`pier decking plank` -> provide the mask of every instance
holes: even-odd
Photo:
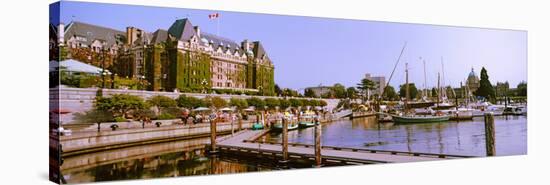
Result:
[[[339,158],[363,161],[370,161],[384,163],[396,163],[407,162],[428,161],[441,160],[442,158],[422,156],[399,155],[384,153],[374,153],[355,151],[350,151],[330,149],[323,148],[321,151],[322,157]],[[245,148],[251,150],[270,152],[280,152],[282,147],[279,145],[273,144],[255,143],[245,142],[243,141],[262,134],[266,131],[261,130],[257,131],[247,130],[241,132],[234,136],[229,138],[224,138],[224,140],[218,142],[218,147],[224,147]],[[290,154],[307,155],[314,155],[314,149],[312,148],[289,146],[288,149]]]

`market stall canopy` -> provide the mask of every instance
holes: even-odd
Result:
[[[102,69],[92,65],[88,64],[72,59],[68,59],[60,62],[54,61],[50,61],[50,68],[49,66],[50,71],[54,71],[60,68],[64,71],[72,72],[76,72],[92,74],[100,75],[103,70]],[[111,73],[107,70],[105,70],[106,73],[110,75]]]

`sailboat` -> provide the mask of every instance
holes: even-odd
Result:
[[[408,69],[408,65],[406,62],[406,67],[405,71],[406,75],[406,94],[404,103],[405,103],[404,109],[405,111],[399,115],[392,115],[392,119],[394,123],[408,124],[413,123],[422,123],[439,122],[448,121],[450,117],[450,116],[439,113],[438,113],[434,115],[417,115],[413,112],[409,111],[408,104],[409,94]]]

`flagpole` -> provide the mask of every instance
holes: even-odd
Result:
[[[216,15],[217,29],[217,36],[219,36],[219,19],[218,15]]]

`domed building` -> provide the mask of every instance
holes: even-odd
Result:
[[[480,81],[479,77],[475,74],[473,67],[471,71],[469,74],[467,79],[467,83],[468,87],[471,92],[475,92],[480,86]]]

